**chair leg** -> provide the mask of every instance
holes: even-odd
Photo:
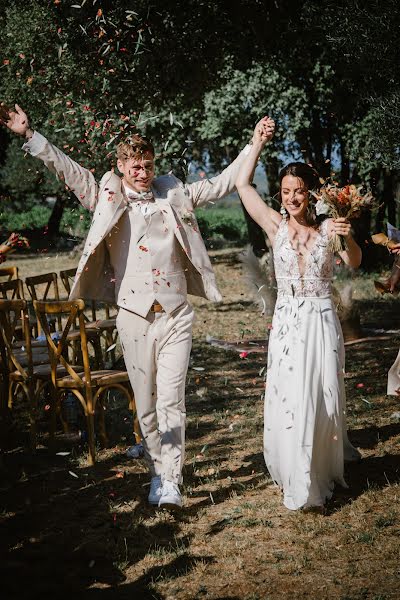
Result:
[[[113,332],[108,330],[105,333],[106,348],[104,349],[106,350],[114,345],[115,341],[114,339]],[[111,363],[114,364],[116,359],[116,355],[115,348],[114,348],[109,352]]]
[[[87,421],[88,435],[88,444],[89,450],[88,461],[90,466],[94,465],[96,461],[95,436],[94,419],[94,415],[92,411],[87,413],[86,417]]]
[[[73,341],[71,345],[72,349],[73,356],[72,360],[72,364],[77,365],[78,365],[82,364],[83,360],[81,347],[80,345],[80,341]]]
[[[85,399],[86,408],[85,409],[87,423],[88,435],[88,444],[89,450],[88,461],[90,466],[94,465],[96,460],[95,437],[94,405],[93,396],[93,391],[90,387],[86,388]]]
[[[105,411],[104,404],[103,400],[104,396],[100,396],[102,397],[99,397],[97,402],[99,413],[99,435],[101,442],[102,447],[107,447],[108,443],[108,439],[106,431],[105,420]]]
[[[8,399],[7,404],[9,409],[12,409],[13,403],[13,389],[14,387],[13,382],[9,381],[8,386]]]
[[[28,399],[30,406],[30,442],[31,450],[34,454],[36,452],[37,444],[37,397],[35,392],[35,388],[32,382],[30,382],[27,387],[28,393]]]
[[[91,341],[93,346],[97,368],[98,370],[104,369],[104,363],[102,351],[101,346],[101,342],[100,337],[99,335],[96,339],[92,340]]]
[[[57,392],[52,385],[50,393],[50,413],[49,436],[49,448],[51,452],[54,452],[55,446],[55,439],[57,420],[57,411],[58,397]]]

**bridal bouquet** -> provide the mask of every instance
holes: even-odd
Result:
[[[16,246],[29,248],[29,242],[27,238],[22,236],[18,233],[12,233],[7,240],[0,245],[0,257],[14,250]],[[2,262],[1,257],[0,262]]]
[[[363,210],[371,210],[376,204],[375,199],[370,192],[363,193],[363,186],[347,185],[341,188],[327,182],[318,192],[312,192],[317,201],[315,207],[317,216],[325,214],[333,218],[343,217],[349,220],[353,218],[358,217]],[[335,235],[332,239],[332,248],[336,253],[346,249],[346,244],[343,236]]]

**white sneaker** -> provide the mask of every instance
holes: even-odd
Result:
[[[148,502],[152,505],[158,506],[162,493],[162,487],[161,477],[159,476],[155,476],[151,478],[151,480],[150,489],[148,497]]]
[[[162,491],[161,496],[159,502],[159,507],[173,510],[182,507],[182,499],[180,491],[178,485],[173,482],[166,480],[164,480],[162,487]]]

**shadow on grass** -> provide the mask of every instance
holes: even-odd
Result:
[[[336,486],[332,500],[328,503],[327,508],[328,514],[333,513],[345,505],[351,503],[364,493],[371,489],[380,490],[390,485],[400,483],[400,456],[387,454],[384,456],[372,456],[364,458],[359,463],[346,463],[345,468],[345,479],[349,487],[346,489],[339,486]]]
[[[378,427],[376,426],[372,426],[358,430],[353,430],[350,434],[353,445],[358,447],[372,449],[380,442],[384,442],[393,437],[400,435],[400,423],[396,423]]]
[[[2,494],[0,526],[0,539],[2,583],[2,597],[8,599],[43,599],[72,592],[79,598],[112,598],[115,592],[117,598],[163,598],[153,590],[153,583],[161,579],[174,579],[190,572],[198,562],[213,562],[212,556],[192,557],[189,551],[191,537],[182,535],[180,519],[164,513],[158,513],[147,504],[148,474],[127,472],[123,478],[116,478],[116,474],[124,471],[120,456],[116,473],[116,457],[100,462],[90,469],[73,465],[63,457],[52,457],[40,451],[36,456],[14,455],[6,457],[5,471],[13,471],[12,476],[2,482]],[[150,556],[157,565],[148,570],[138,579],[124,586],[126,569],[142,560],[146,556]],[[88,589],[94,584],[99,587]]]

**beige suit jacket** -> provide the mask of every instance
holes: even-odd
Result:
[[[75,194],[83,206],[94,213],[70,296],[71,299],[80,298],[115,302],[114,276],[105,242],[106,237],[126,209],[126,200],[121,178],[112,171],[106,172],[98,185],[92,173],[71,159],[39,133],[35,132],[31,139],[22,147],[25,151],[42,160],[48,169],[56,174]],[[220,302],[222,297],[217,287],[212,267],[195,217],[194,208],[223,197],[233,191],[240,167],[249,150],[247,145],[234,161],[218,176],[189,184],[184,184],[171,173],[154,179],[152,189],[155,199],[165,207],[165,216],[187,256],[189,268],[186,274],[188,293]]]

